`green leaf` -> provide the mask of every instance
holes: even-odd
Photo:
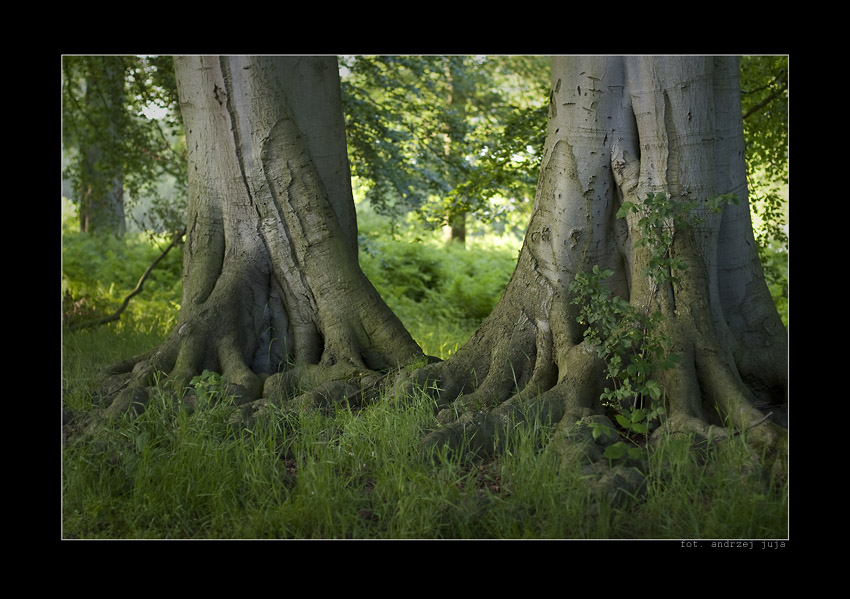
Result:
[[[603,457],[614,460],[618,459],[624,456],[628,448],[623,442],[619,442],[613,445],[612,445],[605,449],[603,453]]]
[[[648,434],[648,426],[644,423],[631,423],[631,429],[635,432],[641,434]]]
[[[662,391],[660,387],[656,381],[652,380],[648,380],[645,384],[646,389],[648,390],[651,396],[654,400],[658,400],[662,396]]]
[[[639,459],[642,457],[643,453],[642,449],[635,447],[628,449],[628,453],[630,458],[633,459]]]
[[[636,210],[635,205],[631,202],[623,202],[623,203],[616,214],[617,218],[623,218],[627,216],[631,212]]]
[[[632,425],[631,421],[627,419],[624,415],[620,414],[616,414],[615,418],[620,426],[627,429],[630,429]]]
[[[615,431],[609,427],[598,423],[591,423],[592,435],[594,440],[598,439],[602,435],[609,437],[615,434]]]
[[[141,453],[146,446],[150,438],[148,431],[142,431],[136,438],[135,440],[136,450]]]

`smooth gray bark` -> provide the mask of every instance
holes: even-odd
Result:
[[[665,314],[665,331],[684,360],[673,372],[660,375],[670,400],[669,426],[674,429],[709,435],[720,424],[746,429],[765,416],[756,406],[783,404],[787,399],[787,336],[764,282],[749,219],[737,60],[730,57],[606,57],[553,57],[548,133],[533,213],[516,270],[498,306],[465,346],[445,362],[418,371],[416,380],[437,386],[443,409],[438,418],[446,425],[431,436],[429,444],[456,443],[460,434],[483,445],[491,441],[505,416],[533,405],[540,415],[562,423],[565,436],[571,436],[575,421],[603,414],[598,399],[604,384],[604,365],[586,342],[568,288],[575,275],[596,265],[614,272],[609,282],[613,292],[642,309],[651,302]],[[615,217],[624,200],[639,205],[649,192],[697,205],[688,219],[694,227],[677,227],[672,251],[690,266],[678,284],[655,288],[641,272],[648,259],[645,248],[637,247],[637,216]],[[740,202],[712,215],[704,206],[710,198],[733,192]],[[771,444],[778,434],[774,427],[760,427]],[[729,420],[720,423],[717,412]]]
[[[332,57],[238,57],[175,57],[175,66],[189,154],[189,206],[184,260],[183,299],[179,322],[173,334],[150,356],[135,362],[135,379],[113,404],[116,411],[143,400],[143,388],[154,369],[168,373],[171,380],[181,387],[204,369],[225,373],[240,404],[283,392],[282,373],[310,370],[317,380],[348,379],[373,375],[423,358],[418,347],[360,270],[357,258],[357,232],[347,156],[336,59]]]

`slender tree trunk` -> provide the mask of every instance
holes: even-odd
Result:
[[[449,244],[456,243],[460,247],[465,247],[466,231],[466,212],[449,210],[447,213],[447,223],[443,228],[444,241]]]
[[[126,231],[124,204],[123,176],[118,167],[110,157],[104,155],[103,143],[93,140],[90,146],[83,149],[81,163],[82,179],[80,193],[80,230],[89,233],[98,233],[103,232],[121,235]],[[87,79],[85,101],[90,112],[101,115],[98,120],[103,126],[102,135],[108,138],[116,135],[115,127],[109,116],[122,109],[121,104],[123,96],[124,75],[122,58],[114,57],[101,57],[102,69],[97,80],[91,78]]]
[[[83,173],[82,178],[83,182],[82,195],[80,199],[80,228],[82,232],[95,234],[104,232],[119,235],[123,235],[126,231],[126,223],[123,197],[124,193],[122,178],[118,176],[112,177],[101,172],[98,162],[102,153],[99,147],[91,147],[86,149],[85,156],[82,162]]]
[[[764,282],[749,219],[737,60],[729,57],[554,57],[548,131],[533,213],[515,272],[498,305],[466,345],[448,360],[417,371],[415,380],[440,388],[439,401],[443,408],[438,417],[445,426],[431,434],[426,444],[455,444],[468,437],[483,447],[493,443],[509,417],[534,409],[538,415],[560,423],[559,440],[585,439],[585,450],[598,458],[599,449],[575,425],[578,420],[605,418],[599,398],[606,381],[606,366],[585,336],[569,287],[576,275],[597,265],[614,273],[608,281],[613,292],[641,310],[651,307],[664,313],[663,330],[673,341],[673,351],[684,358],[675,369],[657,373],[669,399],[667,429],[709,437],[724,434],[723,426],[745,430],[764,420],[761,408],[786,403],[787,336]],[[650,259],[646,248],[638,245],[638,216],[616,217],[624,201],[640,206],[647,194],[660,192],[682,204],[695,205],[687,219],[693,226],[675,226],[671,254],[688,265],[677,282],[655,285],[641,273]],[[763,425],[751,434],[771,446],[782,442],[783,434],[775,425]],[[731,192],[741,201],[716,214],[707,211],[707,200]]]
[[[348,382],[333,389],[350,392],[358,380],[422,358],[421,351],[360,270],[357,259],[357,231],[347,155],[337,67],[335,58],[279,57],[178,57],[175,66],[189,152],[189,207],[184,262],[183,299],[179,322],[171,336],[150,355],[130,361],[117,370],[135,369],[111,407],[113,411],[125,410],[132,402],[145,403],[145,386],[155,370],[169,373],[169,379],[182,386],[204,369],[225,373],[239,404],[262,398],[281,400],[308,371],[315,380]]]
[[[461,247],[465,247],[466,231],[466,211],[456,206],[450,206],[446,214],[446,223],[443,228],[444,241],[450,244],[454,243]],[[463,82],[454,72],[450,61],[446,66],[445,72],[449,85],[448,109],[452,112],[466,119],[466,95]],[[454,141],[452,131],[447,131],[446,136],[445,152],[447,160],[451,161],[452,147]],[[447,166],[447,170],[451,171],[451,166]]]

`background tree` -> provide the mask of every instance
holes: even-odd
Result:
[[[337,60],[332,57],[176,57],[175,70],[188,147],[189,205],[184,261],[183,298],[178,325],[164,343],[149,354],[135,358],[115,367],[113,414],[145,401],[154,373],[165,372],[178,390],[206,369],[224,374],[239,404],[288,392],[293,385],[308,384],[307,375],[326,393],[345,394],[352,391],[349,383],[421,358],[421,351],[360,270],[357,260],[357,232],[345,138]]]
[[[171,175],[177,183],[176,197],[185,198],[182,188],[186,177],[184,149],[181,145],[182,131],[176,108],[176,90],[171,57],[109,56],[66,56],[62,58],[63,72],[63,146],[70,159],[64,175],[72,182],[74,200],[79,204],[81,230],[89,232],[102,231],[121,233],[126,230],[127,196],[137,200],[143,196],[151,198],[152,206],[148,220],[154,228],[176,230],[183,219],[184,202],[162,197],[155,184],[164,175]]]
[[[397,217],[413,208],[430,227],[445,226],[454,221],[456,235],[463,235],[464,214],[472,213],[486,222],[503,218],[508,207],[513,210],[532,197],[542,145],[548,58],[512,56],[499,57],[469,56],[358,56],[343,59],[343,94],[353,173],[364,184],[366,197],[378,212]],[[515,202],[507,207],[491,201],[499,195]]]
[[[124,108],[124,66],[122,57],[93,57],[89,59],[65,59],[64,64],[65,84],[63,88],[66,94],[64,122],[67,142],[73,140],[78,150],[77,166],[74,187],[79,201],[80,229],[87,232],[102,230],[121,235],[126,229],[123,195],[123,168],[115,158],[114,146],[119,144],[126,122]],[[75,66],[78,73],[71,73]]]
[[[724,435],[723,426],[746,430],[763,421],[768,407],[783,405],[787,395],[787,336],[764,282],[749,215],[738,59],[731,57],[611,57],[553,57],[546,144],[532,217],[515,272],[497,307],[466,345],[446,361],[417,371],[415,381],[437,388],[444,426],[429,437],[429,445],[456,444],[469,437],[483,447],[492,444],[509,417],[529,410],[559,423],[558,438],[594,457],[602,452],[586,428],[575,426],[581,420],[614,428],[600,399],[606,386],[618,377],[625,387],[650,369],[659,387],[634,393],[634,402],[650,392],[666,403],[665,429],[710,437]],[[577,282],[586,273],[598,273],[590,298],[618,297],[611,312],[588,315],[576,300]],[[623,316],[631,314],[642,327],[652,326],[663,341],[659,356],[645,356],[643,331],[620,324]],[[621,333],[620,344],[633,348],[615,362],[597,331],[604,325]],[[771,446],[784,438],[775,424],[755,428],[752,435]],[[732,196],[738,201],[721,206],[714,199]],[[674,366],[668,356],[681,358]]]

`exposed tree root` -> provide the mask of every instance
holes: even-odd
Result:
[[[413,373],[412,382],[431,388],[441,409],[436,417],[441,425],[423,440],[422,449],[428,454],[462,451],[481,457],[498,452],[514,426],[552,426],[551,445],[566,461],[579,462],[590,471],[604,473],[605,482],[597,481],[607,493],[636,492],[641,486],[631,469],[641,464],[625,462],[615,472],[608,468],[609,460],[602,455],[606,448],[620,439],[600,435],[594,438],[590,424],[599,424],[611,429],[617,428],[599,398],[605,382],[605,365],[586,340],[574,344],[562,335],[555,337],[544,321],[525,318],[500,318],[495,312],[490,321],[511,323],[510,332],[486,321],[469,345],[447,361],[428,366]],[[676,368],[658,377],[668,393],[667,418],[644,443],[654,444],[671,434],[683,434],[692,437],[695,443],[715,443],[745,434],[747,442],[783,471],[787,452],[787,431],[754,406],[753,396],[740,378],[730,354],[709,342],[712,337],[702,330],[698,345],[693,342],[694,321],[689,314],[671,318],[668,332],[677,340],[674,348],[683,358]],[[485,368],[476,372],[480,379],[465,374],[483,364]],[[619,491],[608,486],[626,485]]]
[[[257,303],[269,305],[267,288],[245,282],[249,277],[235,278],[222,275],[208,294],[184,307],[181,322],[160,346],[151,352],[114,365],[107,370],[108,377],[101,394],[106,407],[104,416],[113,417],[129,410],[142,411],[155,384],[172,389],[179,394],[185,394],[193,379],[206,371],[217,372],[227,384],[226,393],[247,414],[265,402],[288,403],[294,406],[321,408],[338,401],[361,402],[375,396],[391,371],[414,362],[424,363],[424,356],[408,334],[389,336],[380,317],[385,314],[368,301],[371,287],[365,288],[366,300],[350,302],[349,311],[330,311],[324,319],[315,316],[312,326],[301,325],[279,333],[262,318]],[[287,349],[300,358],[296,363],[282,362]],[[266,348],[273,357],[259,356]],[[234,282],[240,293],[229,291]],[[253,293],[245,293],[245,288],[253,288]]]
[[[141,412],[149,398],[155,382],[180,393],[190,387],[190,381],[206,369],[218,372],[227,382],[226,394],[233,397],[234,405],[243,406],[247,415],[267,403],[287,404],[300,409],[319,409],[344,401],[357,406],[377,397],[393,372],[373,370],[367,367],[362,360],[345,360],[331,364],[291,365],[284,370],[275,374],[256,373],[250,368],[231,338],[225,337],[215,343],[218,362],[210,362],[205,353],[190,351],[197,345],[180,342],[180,329],[154,352],[113,365],[108,372],[109,376],[101,391],[101,396],[108,405],[103,413],[110,418],[130,410]]]

